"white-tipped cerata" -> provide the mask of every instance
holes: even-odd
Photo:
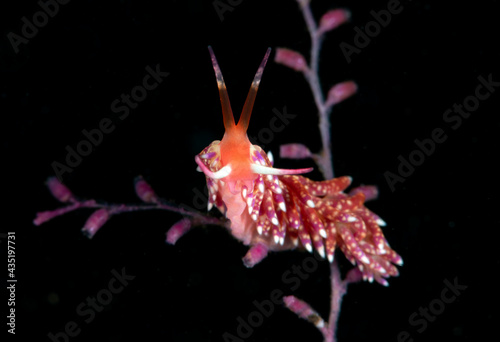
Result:
[[[328,254],[327,256],[328,258],[328,260],[331,264],[334,260],[334,255],[332,254]]]
[[[275,163],[274,162],[274,160],[273,155],[271,151],[268,151],[267,156],[271,164]]]
[[[257,174],[270,175],[290,175],[301,174],[311,172],[314,168],[292,169],[281,169],[269,167],[262,165],[256,164],[252,164],[251,167],[252,171]]]
[[[319,255],[324,259],[325,257],[325,251],[324,246],[321,246],[321,247],[317,249]]]
[[[202,172],[207,176],[213,179],[221,179],[228,176],[231,172],[232,170],[230,165],[227,165],[215,172],[210,171],[202,161],[198,155],[195,155],[195,160]]]

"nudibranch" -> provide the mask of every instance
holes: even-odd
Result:
[[[265,65],[271,52],[269,47],[256,73],[237,124],[234,119],[225,83],[213,50],[209,47],[210,54],[218,86],[222,110],[225,133],[222,139],[214,141],[199,154],[194,157],[199,170],[205,174],[209,193],[208,211],[214,206],[230,220],[230,229],[233,236],[245,244],[257,248],[274,251],[302,248],[312,253],[314,249],[322,257],[333,262],[335,249],[339,248],[352,263],[358,266],[365,279],[387,285],[386,277],[398,275],[398,271],[394,264],[402,265],[402,258],[390,248],[379,226],[386,225],[379,217],[364,206],[365,197],[362,191],[352,195],[342,192],[351,184],[351,178],[346,176],[323,181],[314,181],[299,175],[310,172],[312,168],[290,170],[274,168],[272,153],[267,154],[258,145],[252,145],[247,136],[247,131],[252,110]],[[253,266],[256,262],[246,262],[247,266]]]

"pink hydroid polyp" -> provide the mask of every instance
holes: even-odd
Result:
[[[143,201],[147,203],[157,203],[158,199],[158,198],[151,186],[140,176],[135,179],[135,190],[138,197]]]
[[[107,209],[101,208],[103,209],[99,209],[92,214],[88,219],[82,229],[82,231],[88,238],[92,238],[96,233],[106,222],[109,218],[109,213]]]
[[[55,198],[61,202],[65,203],[66,202],[72,202],[74,201],[74,197],[71,191],[55,177],[50,177],[47,181],[47,185],[51,193]]]
[[[277,48],[275,58],[275,62],[282,64],[297,71],[301,71],[304,72],[308,70],[307,62],[303,56],[298,52],[285,48]]]
[[[319,25],[318,32],[321,33],[327,32],[336,28],[349,20],[351,15],[350,12],[344,9],[334,9],[336,10],[331,10],[327,12],[321,17]]]
[[[326,105],[329,106],[336,104],[343,101],[357,92],[357,86],[355,82],[351,81],[347,81],[345,82],[339,83],[333,86],[329,91],[327,96]]]

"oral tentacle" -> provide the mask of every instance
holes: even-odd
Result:
[[[209,169],[203,162],[198,155],[196,157],[195,155],[195,160],[201,170],[204,174],[212,179],[221,179],[226,177],[231,174],[232,169],[230,165],[227,165],[218,170],[214,172]]]
[[[311,172],[314,168],[290,169],[280,169],[262,165],[256,164],[252,164],[251,167],[252,172],[263,175],[294,175],[306,173]]]

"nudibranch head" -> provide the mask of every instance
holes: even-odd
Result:
[[[256,96],[262,77],[264,69],[272,49],[268,49],[256,73],[242,110],[239,120],[237,124],[235,122],[223,76],[212,48],[209,45],[209,50],[218,86],[222,109],[225,132],[222,140],[214,142],[211,147],[209,153],[213,153],[218,156],[217,161],[218,169],[213,166],[206,169],[201,165],[199,159],[196,160],[200,167],[206,175],[214,179],[222,179],[231,184],[238,183],[251,182],[255,181],[259,174],[270,174],[274,175],[289,174],[296,174],[310,171],[312,169],[288,170],[281,170],[272,168],[261,161],[255,159],[254,155],[256,147],[252,145],[248,138],[247,133],[248,126]],[[241,188],[241,185],[236,187],[238,192]],[[214,168],[218,171],[213,172]]]

